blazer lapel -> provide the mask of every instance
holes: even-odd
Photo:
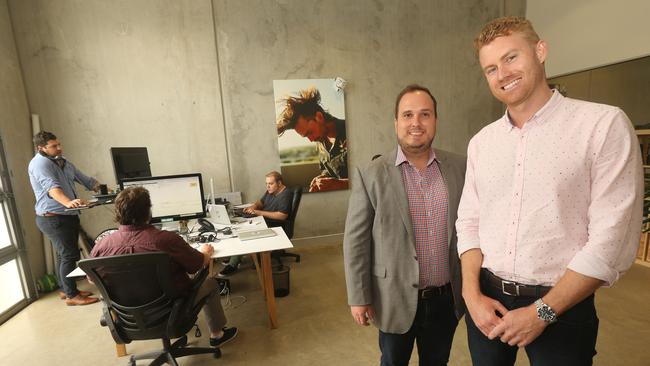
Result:
[[[454,180],[453,175],[449,174],[450,168],[448,161],[445,158],[443,154],[436,150],[436,156],[441,174],[445,183],[447,193],[448,211],[448,245],[450,244],[452,239],[453,229],[455,222],[452,222],[452,212],[455,212],[457,210],[458,202],[454,202],[450,201],[450,197],[458,197],[458,186],[457,182],[449,180]]]
[[[394,189],[391,194],[395,201],[395,207],[398,209],[409,237],[413,245],[415,245],[415,240],[408,199],[408,196],[406,192],[402,178],[401,169],[395,165],[397,150],[395,149],[391,154],[387,155],[384,163],[384,167],[388,181],[388,187],[394,187]]]

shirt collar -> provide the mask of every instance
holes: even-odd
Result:
[[[146,229],[150,227],[152,227],[152,225],[148,224],[144,225],[120,225],[118,229],[120,231],[136,231]]]
[[[403,152],[403,151],[400,145],[397,146],[397,151],[395,163],[395,166],[399,166],[405,162],[408,162],[408,160]],[[437,159],[437,157],[433,148],[432,147],[429,151],[429,157],[427,162],[427,166],[431,165],[432,162]]]
[[[557,89],[553,89],[552,97],[537,111],[531,117],[526,123],[533,122],[544,123],[551,112],[565,99]],[[507,109],[506,111],[501,119],[503,126],[509,131],[515,128],[514,122],[510,119],[509,114]]]

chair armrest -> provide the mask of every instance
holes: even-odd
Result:
[[[202,268],[197,272],[192,280],[192,286],[189,295],[189,297],[194,298],[198,292],[202,284],[207,277],[208,275],[209,270],[208,266],[206,266]]]
[[[206,266],[201,269],[197,272],[192,280],[191,288],[187,296],[177,299],[172,310],[172,316],[179,314],[173,314],[176,312],[182,312],[183,316],[187,315],[191,313],[195,310],[193,305],[200,289],[203,283],[207,277],[209,273],[209,268]]]
[[[106,326],[108,327],[113,338],[116,343],[121,344],[127,344],[131,342],[131,340],[122,338],[115,325],[114,319],[110,311],[105,304],[102,309],[102,314],[100,318],[100,322],[101,326]]]
[[[203,303],[199,303],[195,305],[195,300],[202,285],[208,275],[209,269],[207,266],[197,272],[192,281],[192,286],[189,295],[175,299],[170,313],[167,328],[167,335],[174,338],[182,334],[176,332],[182,327],[178,325],[187,323],[187,319],[195,316],[203,305]]]

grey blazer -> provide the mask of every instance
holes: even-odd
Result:
[[[418,299],[419,269],[416,257],[415,242],[407,195],[400,170],[395,164],[397,148],[390,152],[353,171],[352,192],[350,197],[344,236],[344,263],[349,305],[372,305],[376,313],[375,325],[384,332],[404,334],[411,327],[416,313]],[[466,159],[460,155],[435,149],[437,160],[448,191],[449,216],[448,220],[450,273],[457,317],[461,317],[464,312],[464,305],[461,295],[460,266],[456,247],[457,243],[455,224],[458,206],[464,182]]]

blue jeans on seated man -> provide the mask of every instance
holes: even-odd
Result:
[[[592,360],[596,353],[595,347],[599,322],[594,303],[593,294],[558,317],[557,322],[548,325],[542,334],[525,348],[530,364],[536,366],[575,366],[592,365]],[[502,342],[498,339],[490,340],[480,332],[467,312],[466,317],[468,340],[473,366],[503,366],[514,365],[518,348]],[[535,302],[537,297],[506,295],[499,289],[485,281],[481,274],[481,289],[483,294],[500,302],[509,310],[525,307]]]
[[[415,319],[410,329],[404,334],[385,333],[379,330],[379,345],[382,353],[381,360],[381,366],[408,366],[414,343],[417,342],[417,346],[420,366],[430,366],[447,365],[449,357],[454,334],[458,321],[455,315],[451,290],[427,299],[419,299]]]
[[[36,223],[41,232],[51,241],[54,250],[56,254],[57,262],[55,269],[56,276],[63,291],[68,298],[74,298],[79,292],[77,288],[76,278],[65,277],[76,268],[77,262],[80,258],[80,253],[78,245],[78,240],[80,228],[80,221],[78,215],[58,215],[56,216],[36,216]]]

